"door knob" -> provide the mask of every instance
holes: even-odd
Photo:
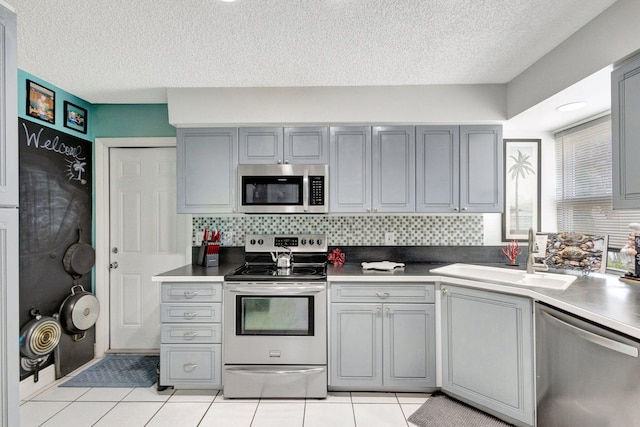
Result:
[[[114,263],[110,263],[110,268],[113,269],[117,269],[118,267],[118,262],[112,262]]]

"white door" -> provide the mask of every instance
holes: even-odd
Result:
[[[160,283],[151,281],[152,276],[187,264],[186,255],[187,217],[176,214],[176,150],[172,148],[111,148],[109,153],[110,175],[110,299],[110,350],[155,350],[160,348]]]

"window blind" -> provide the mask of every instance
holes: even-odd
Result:
[[[611,207],[612,183],[611,117],[608,115],[557,133],[555,135],[558,231],[572,231],[590,234],[609,236],[609,248],[618,250],[627,243],[627,238],[630,231],[628,224],[632,222],[640,222],[640,210],[619,210],[613,211]]]

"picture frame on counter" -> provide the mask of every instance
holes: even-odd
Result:
[[[64,107],[65,115],[64,126],[66,127],[82,133],[87,133],[87,110],[67,101],[64,101]]]
[[[26,110],[27,116],[41,120],[51,124],[55,124],[55,91],[52,90],[30,80],[26,80],[27,89]]]
[[[541,231],[540,187],[541,183],[541,139],[504,139],[504,156],[505,162],[504,181],[505,185],[504,210],[502,217],[502,241],[509,241],[516,240],[525,242],[528,238],[528,232],[531,227],[535,233]]]

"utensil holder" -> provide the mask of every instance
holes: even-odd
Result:
[[[205,267],[217,267],[219,264],[219,254],[208,254],[210,255],[205,255],[205,257],[202,265]]]

